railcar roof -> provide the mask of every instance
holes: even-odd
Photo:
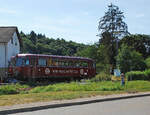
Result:
[[[33,57],[31,56],[36,57],[49,57],[58,58],[71,59],[77,59],[81,60],[94,61],[92,59],[83,57],[67,56],[64,56],[52,55],[38,54],[17,54],[18,57],[24,57],[28,56]]]

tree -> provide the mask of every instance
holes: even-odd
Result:
[[[97,72],[103,72],[101,71],[108,73],[110,72],[110,63],[109,63],[111,59],[108,54],[108,49],[104,46],[106,45],[100,44],[102,45],[99,45],[97,52],[97,59],[96,68]]]
[[[100,36],[102,36],[99,42],[100,44],[100,48],[102,44],[102,46],[103,46],[105,50],[106,58],[109,57],[108,59],[109,63],[109,64],[114,65],[115,65],[115,61],[116,51],[116,43],[114,41],[114,36],[113,38],[109,32],[105,32],[101,34],[103,35]],[[99,51],[98,53],[100,53]]]
[[[117,55],[118,51],[118,46],[119,38],[120,38],[129,34],[127,25],[123,20],[124,16],[122,11],[119,10],[119,7],[112,4],[111,4],[109,5],[108,6],[108,10],[105,14],[100,20],[99,22],[98,29],[100,32],[99,36],[102,38],[99,40],[100,44],[102,44],[108,49],[108,53],[107,55],[112,58],[110,58],[109,63],[114,67],[116,64],[115,56]]]
[[[37,37],[36,33],[33,31],[31,31],[30,36],[30,38],[33,44],[36,45]]]
[[[146,58],[145,62],[148,69],[150,69],[150,57]]]
[[[67,41],[62,38],[61,39],[57,39],[49,38],[42,34],[37,34],[33,31],[32,30],[30,34],[25,34],[22,32],[20,33],[21,39],[22,37],[23,45],[22,52],[25,53],[30,53],[37,54],[37,53],[41,54],[45,54],[60,55],[66,55],[71,56],[75,55],[78,51],[82,49],[85,49],[89,46],[87,45],[81,44],[71,41]]]
[[[102,32],[100,33],[108,32],[110,33],[112,37],[117,38],[121,36],[125,36],[129,34],[127,25],[123,20],[124,16],[122,11],[119,10],[119,7],[112,4],[111,4],[109,5],[108,6],[108,10],[102,18],[100,19],[98,27],[98,30]]]
[[[36,52],[36,46],[28,39],[24,38],[22,39],[23,41],[23,53],[31,53],[35,54]]]
[[[97,55],[97,51],[98,49],[96,45],[96,44],[92,45],[91,45],[86,48],[85,48],[81,50],[76,53],[76,56],[86,57],[94,59],[97,63],[98,60]]]
[[[144,58],[147,58],[150,54],[150,36],[149,35],[145,35],[137,34],[136,35],[132,35],[126,36],[122,39],[121,38],[120,44],[125,44],[129,46],[130,47],[131,47],[138,52],[141,53]]]
[[[142,56],[139,52],[137,52],[131,48],[124,44],[123,43],[119,51],[117,58],[117,65],[121,71],[121,72],[125,73],[132,70],[144,70],[146,66],[146,65]]]

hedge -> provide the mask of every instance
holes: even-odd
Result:
[[[93,82],[106,81],[110,81],[112,76],[109,74],[107,74],[103,72],[98,74],[97,75],[89,81]]]
[[[125,76],[127,77],[128,81],[135,80],[150,80],[150,68],[149,70],[141,71],[135,71],[127,72]]]

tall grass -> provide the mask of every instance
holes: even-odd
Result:
[[[51,93],[58,92],[83,92],[101,91],[103,92],[108,91],[115,91],[113,92],[121,91],[125,92],[132,91],[150,91],[150,82],[148,81],[130,81],[126,82],[125,86],[121,86],[121,83],[119,82],[112,82],[110,81],[96,82],[87,81],[83,83],[78,82],[64,83],[59,83],[46,86],[40,86],[32,88],[27,85],[22,85],[18,84],[14,85],[10,85],[0,86],[0,95],[16,94],[23,93],[36,93],[53,92]]]
[[[29,92],[32,93],[36,93],[45,92],[52,91],[50,92],[57,91],[112,91],[123,90],[123,88],[120,84],[118,81],[118,83],[108,82],[89,82],[82,84],[83,83],[73,82],[71,83],[63,83],[51,85],[39,87],[34,88]]]
[[[25,92],[26,89],[30,87],[26,85],[16,84],[12,84],[10,85],[1,85],[0,88],[0,95],[12,94],[16,94]]]

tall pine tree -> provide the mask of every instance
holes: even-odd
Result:
[[[108,57],[110,57],[109,63],[113,65],[114,67],[116,64],[115,57],[117,54],[119,38],[123,38],[122,37],[127,35],[129,34],[127,24],[123,21],[124,17],[123,12],[119,10],[119,7],[115,5],[112,4],[108,5],[108,10],[102,18],[101,17],[99,23],[98,27],[98,31],[101,33],[99,35],[101,39],[99,40],[100,46],[101,44],[105,46],[108,51],[107,50],[108,54],[107,53]]]
[[[112,4],[108,5],[108,10],[102,18],[100,19],[98,27],[98,30],[102,32],[100,33],[108,32],[115,38],[125,36],[129,34],[127,24],[123,21],[124,17],[123,12],[119,10],[119,7]]]

